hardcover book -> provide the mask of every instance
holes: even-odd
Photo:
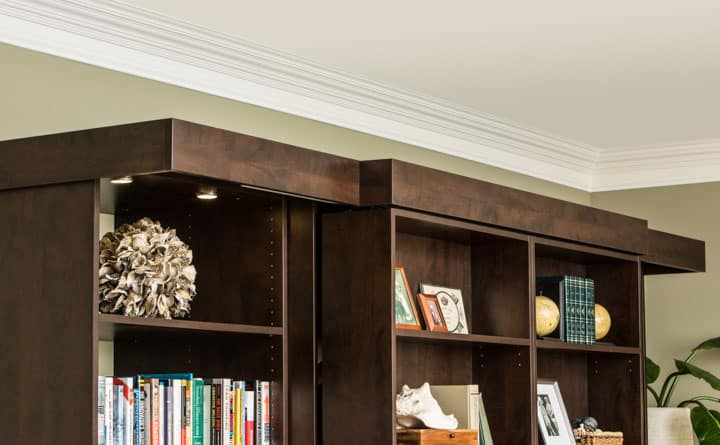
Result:
[[[550,336],[571,343],[585,343],[587,316],[585,312],[585,302],[586,294],[584,290],[585,278],[565,275],[557,276],[537,277],[536,282],[536,288],[537,292],[553,300],[558,306],[560,310],[560,324],[557,333]]]

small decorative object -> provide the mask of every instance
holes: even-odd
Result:
[[[421,330],[421,323],[411,295],[409,284],[403,266],[399,265],[394,267],[394,286],[395,312],[396,328]]]
[[[478,445],[479,441],[478,436],[478,431],[469,429],[438,430],[430,429],[403,429],[396,432],[396,441],[397,445],[436,445],[440,444],[455,445]]]
[[[441,309],[447,326],[448,332],[452,333],[467,334],[469,333],[464,307],[461,290],[422,283],[419,286],[420,293],[428,295],[436,295],[440,304]]]
[[[539,428],[545,445],[575,445],[575,439],[560,391],[558,383],[555,381],[539,379],[537,386],[537,412]]]
[[[143,218],[132,224],[124,224],[114,231],[104,235],[100,241],[99,290],[99,310],[103,313],[112,313],[140,317],[185,318],[190,314],[190,303],[196,294],[195,282],[196,270],[192,263],[193,257],[191,249],[178,238],[174,229],[164,229],[159,223],[148,218]]]
[[[720,336],[706,340],[692,349],[688,357],[684,360],[675,360],[675,370],[665,378],[661,391],[657,391],[650,385],[656,382],[660,376],[661,368],[647,356],[645,361],[647,390],[651,395],[657,407],[648,409],[648,436],[653,444],[664,445],[685,445],[692,435],[687,432],[691,424],[700,445],[717,445],[720,441],[720,412],[713,409],[707,402],[720,403],[720,379],[710,372],[692,363],[695,358],[700,352],[715,349],[720,349]],[[698,396],[690,398],[679,403],[677,408],[670,408],[673,394],[680,377],[685,375],[690,375],[709,384],[714,391],[711,395]]]
[[[448,332],[448,330],[438,299],[437,295],[428,295],[419,293],[417,297],[425,322],[427,329],[434,332]]]
[[[576,440],[578,445],[623,445],[624,438],[622,432],[607,432],[599,430],[594,431],[590,431],[581,426],[573,431]],[[652,444],[655,445],[655,443],[651,441]]]
[[[430,386],[427,382],[418,388],[410,388],[406,385],[402,386],[401,393],[396,396],[396,415],[398,426],[404,428],[421,428],[444,429],[449,430],[458,428],[458,422],[454,415],[447,415],[443,413],[441,407],[431,394]]]
[[[595,304],[595,336],[596,340],[600,340],[604,338],[608,333],[611,327],[611,318],[609,313],[606,308],[599,304]]]
[[[594,431],[598,429],[599,425],[596,419],[592,417],[585,417],[583,418],[579,418],[572,421],[571,425],[574,430],[580,428],[590,432]]]
[[[560,319],[560,310],[556,303],[550,298],[543,295],[540,295],[536,297],[536,334],[539,336],[544,337],[553,333],[559,325]]]

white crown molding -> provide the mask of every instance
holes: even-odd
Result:
[[[31,49],[240,101],[269,108],[419,146],[582,189],[589,189],[594,152],[590,148],[442,102],[346,75],[309,62],[122,3],[108,0],[0,0],[0,41]]]
[[[219,96],[292,114],[441,152],[588,191],[652,185],[667,185],[680,178],[691,178],[698,166],[687,166],[681,172],[676,162],[665,166],[676,168],[672,175],[659,174],[669,157],[653,158],[651,149],[629,158],[538,131],[441,101],[364,80],[282,53],[113,0],[0,0],[0,41],[22,47]],[[709,167],[695,178],[714,178]]]
[[[593,182],[591,191],[596,192],[614,190],[663,186],[696,183],[720,181],[720,139],[661,145],[645,146],[601,151],[598,156],[598,162],[593,172]]]

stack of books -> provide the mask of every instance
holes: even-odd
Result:
[[[98,377],[98,445],[270,445],[270,384],[266,381],[236,381],[226,378],[203,379],[194,378],[192,374],[144,374],[133,377]]]
[[[537,293],[552,299],[558,306],[560,310],[560,320],[559,329],[556,334],[551,336],[570,343],[591,344],[595,343],[595,294],[594,281],[589,278],[565,275],[561,276],[552,276],[538,277],[536,281]]]

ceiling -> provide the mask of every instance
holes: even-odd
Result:
[[[218,0],[179,2],[175,0],[129,0],[133,4],[288,53],[360,77],[437,98],[539,130],[603,148],[661,144],[720,137],[718,115],[720,104],[720,2],[703,0],[688,2],[654,0],[585,2],[575,0],[532,2],[455,1],[451,2],[385,1],[341,2],[328,0],[295,2]]]
[[[227,0],[180,2],[173,0],[55,0],[5,0],[0,3],[0,41],[298,115],[443,152],[590,191],[596,191],[720,180],[720,82],[720,3],[704,0],[689,2],[643,0],[592,2],[565,1],[519,2],[457,1],[453,2],[367,1],[243,2]]]

